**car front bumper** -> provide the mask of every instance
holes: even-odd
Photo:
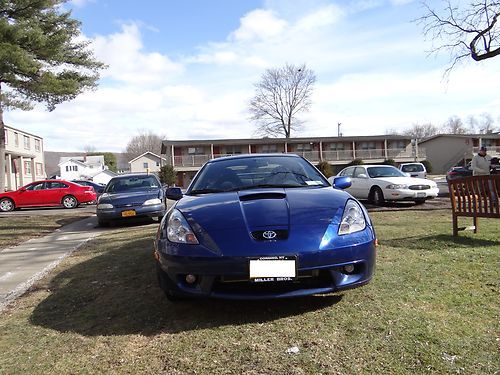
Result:
[[[96,214],[99,220],[109,220],[126,219],[140,217],[162,217],[165,215],[166,209],[163,203],[162,204],[141,206],[128,207],[124,207],[109,209],[97,209]]]
[[[384,189],[383,191],[385,200],[412,200],[427,199],[431,199],[437,197],[439,192],[439,188],[438,187],[425,190],[396,189]]]
[[[373,241],[361,245],[339,249],[296,254],[296,278],[290,280],[252,281],[249,276],[249,262],[256,257],[231,257],[227,256],[205,257],[190,257],[166,254],[155,249],[155,256],[161,276],[166,279],[170,289],[177,295],[195,297],[206,297],[228,299],[263,299],[286,298],[329,293],[362,286],[370,281],[373,275],[375,264],[375,245]],[[346,272],[346,266],[354,266],[354,271]],[[321,264],[317,263],[321,258]]]

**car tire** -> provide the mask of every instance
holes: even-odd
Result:
[[[156,268],[158,284],[163,291],[167,299],[172,302],[175,302],[183,300],[184,298],[175,293],[173,289],[175,288],[172,284],[172,282],[158,264],[157,264]]]
[[[71,195],[65,195],[62,200],[62,204],[65,208],[69,209],[76,208],[79,204],[78,200],[73,196]]]
[[[108,227],[110,226],[110,222],[106,220],[98,219],[98,226],[101,227]]]
[[[13,200],[12,200],[8,198],[4,198],[0,200],[0,211],[5,212],[13,211],[16,208],[14,203]]]
[[[371,197],[371,201],[374,205],[378,206],[382,206],[384,204],[385,200],[382,190],[377,186],[373,187],[370,195]]]
[[[425,198],[422,199],[415,199],[414,202],[416,205],[424,204],[426,200]]]

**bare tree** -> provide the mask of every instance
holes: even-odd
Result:
[[[130,160],[148,151],[160,155],[162,142],[166,137],[162,135],[158,135],[149,130],[141,129],[138,135],[134,136],[128,143],[126,147],[126,153],[129,160]]]
[[[480,61],[500,55],[500,29],[497,23],[500,13],[500,0],[473,0],[467,7],[458,5],[458,1],[446,0],[439,3],[445,3],[444,9],[438,11],[429,5],[430,1],[423,1],[426,13],[416,21],[423,24],[423,32],[425,36],[440,44],[434,47],[433,52],[439,52],[443,50],[449,51],[451,59],[451,65],[447,70],[447,74],[462,59],[469,57],[476,61]]]
[[[407,129],[402,132],[403,135],[408,135],[414,137],[412,138],[421,139],[426,138],[438,134],[439,130],[436,126],[430,123],[426,123],[428,124],[413,124],[411,128]]]
[[[467,121],[471,129],[472,134],[473,133],[490,134],[495,132],[496,128],[494,124],[494,119],[490,113],[484,112],[486,113],[482,113],[477,119],[475,116],[469,116]]]
[[[466,134],[467,130],[460,117],[456,116],[451,116],[445,124],[443,124],[442,129],[443,132],[449,134]]]
[[[309,110],[311,103],[311,96],[316,78],[312,70],[308,69],[305,64],[298,66],[286,64],[285,66],[278,68],[267,69],[261,78],[261,81],[255,85],[255,95],[249,105],[249,110],[251,114],[251,119],[257,123],[257,133],[262,135],[273,136],[283,135],[290,139],[292,130],[298,130],[302,124],[296,116],[301,113]]]

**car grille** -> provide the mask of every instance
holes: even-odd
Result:
[[[426,190],[430,189],[430,186],[428,185],[413,185],[409,186],[409,189],[412,190]]]
[[[142,206],[142,202],[132,202],[134,203],[119,204],[114,206],[117,208],[126,208],[133,207]]]
[[[259,230],[261,231],[253,231],[251,234],[253,238],[254,239],[258,241],[280,240],[283,240],[288,238],[288,230],[279,230],[265,231]],[[266,238],[263,234],[267,232],[273,232],[276,234],[274,238]]]

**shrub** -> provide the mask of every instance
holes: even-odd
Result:
[[[425,167],[427,171],[427,173],[431,173],[432,171],[432,167],[431,163],[427,160],[424,160],[420,162],[425,166]]]
[[[324,161],[322,161],[316,166],[323,174],[327,178],[333,175],[332,167],[331,166],[328,162]]]
[[[162,184],[170,186],[175,184],[176,180],[176,172],[172,165],[165,165],[160,168],[159,175],[160,180]]]
[[[386,159],[382,164],[386,165],[390,165],[396,167],[397,167],[397,164],[394,159]]]

